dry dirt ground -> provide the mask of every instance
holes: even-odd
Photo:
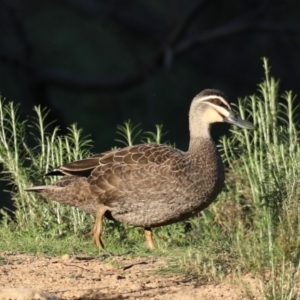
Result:
[[[86,257],[65,255],[61,257],[44,257],[24,254],[0,252],[0,300],[8,300],[1,293],[1,288],[22,288],[33,289],[47,292],[59,299],[101,299],[105,300],[112,299],[158,299],[171,300],[196,299],[221,300],[261,299],[258,289],[257,280],[246,275],[241,284],[228,279],[220,284],[198,284],[194,281],[187,281],[183,276],[170,274],[164,275],[157,272],[166,265],[165,258],[148,257],[131,259],[122,257],[114,257],[113,264],[106,262],[100,257]],[[247,296],[244,288],[247,284],[255,296]]]

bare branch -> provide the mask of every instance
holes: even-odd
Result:
[[[19,41],[22,46],[24,55],[27,61],[32,58],[32,46],[28,39],[27,34],[25,29],[25,25],[23,21],[20,16],[19,11],[15,8],[8,2],[10,1],[2,0],[2,3],[10,16],[12,23],[14,27],[14,30]]]
[[[196,18],[200,11],[202,11],[204,7],[208,2],[208,0],[204,0],[197,2],[193,7],[189,9],[188,13],[184,16],[179,25],[174,27],[173,31],[170,34],[166,41],[166,46],[168,47],[172,46],[175,42],[181,38],[188,28],[188,27],[193,21]]]
[[[265,3],[263,2],[260,7],[242,16],[232,20],[226,24],[223,24],[214,29],[208,30],[195,37],[191,37],[187,38],[178,44],[174,48],[174,54],[178,54],[186,51],[197,44],[224,37],[230,35],[234,34],[239,33],[249,28],[254,24],[254,20],[265,10]]]
[[[170,37],[166,39],[170,44],[163,43],[162,47],[159,49],[152,63],[148,66],[144,67],[133,74],[124,75],[107,78],[83,78],[80,76],[61,71],[51,71],[41,72],[38,77],[40,84],[45,84],[54,85],[58,87],[77,89],[83,91],[112,90],[122,90],[142,82],[150,75],[166,64],[166,60],[171,61],[174,55],[181,54],[197,44],[209,40],[218,38],[244,30],[250,26],[252,21],[262,10],[258,9],[237,20],[233,20],[230,24],[219,26],[218,28],[205,32],[201,35],[194,38],[187,39],[176,45],[177,40],[185,29],[185,22],[189,22],[196,14],[191,10],[185,18],[185,20],[178,29],[171,32]],[[204,5],[205,1],[195,8],[197,10]],[[174,44],[173,50],[171,44]]]
[[[4,63],[8,63],[12,65],[17,69],[19,69],[23,71],[25,71],[30,68],[29,64],[27,63],[22,59],[17,58],[15,55],[13,55],[2,46],[2,49],[0,46],[0,60]]]
[[[251,26],[251,29],[261,31],[280,32],[285,32],[283,33],[290,32],[299,33],[300,29],[300,24],[293,23],[287,24],[289,23],[282,24],[267,22],[257,22]]]
[[[275,32],[298,32],[300,29],[300,24],[279,24],[257,21],[259,15],[264,11],[266,6],[264,0],[258,8],[236,19],[231,20],[229,23],[221,25],[213,29],[205,31],[195,36],[187,37],[183,39],[182,38],[191,24],[203,9],[209,0],[202,0],[190,9],[178,25],[172,30],[158,49],[154,59],[150,64],[142,67],[134,73],[118,75],[113,77],[92,77],[88,78],[61,70],[34,70],[32,65],[26,59],[25,61],[14,58],[4,51],[0,52],[0,60],[8,61],[16,67],[21,68],[26,72],[33,70],[35,71],[35,83],[38,90],[45,91],[47,87],[52,86],[70,89],[90,92],[108,90],[122,90],[141,83],[154,73],[165,66],[170,66],[172,62],[173,58],[186,52],[196,45],[206,42],[242,32],[246,30],[255,30]],[[16,30],[19,38],[23,43],[25,53],[28,58],[32,55],[30,46],[25,33],[22,28],[20,20],[13,10],[10,12],[14,15]],[[77,0],[78,4],[82,6],[82,0]],[[76,0],[68,0],[72,2]]]
[[[92,92],[102,90],[100,91],[113,90],[121,90],[133,85],[137,84],[143,81],[152,71],[147,72],[146,68],[145,70],[137,72],[133,74],[124,75],[120,75],[108,78],[107,77],[103,78],[99,77],[93,78],[84,78],[80,75],[77,75],[63,71],[49,70],[40,72],[38,76],[38,84],[43,85],[52,85],[57,87],[66,88],[70,88],[74,90],[87,91]]]
[[[249,28],[252,25],[249,23],[238,23],[234,22],[236,23],[230,23],[226,25],[223,25],[211,30],[206,31],[201,34],[194,37],[191,37],[187,38],[174,47],[174,54],[177,54],[182,53],[188,50],[194,46],[201,43],[207,42],[211,40],[215,40],[219,38],[223,38],[229,35],[235,34],[243,31]]]

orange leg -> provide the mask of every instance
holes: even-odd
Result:
[[[151,228],[144,228],[144,233],[146,241],[147,244],[150,249],[152,250],[156,248],[155,244],[153,240],[153,236]]]
[[[104,249],[104,247],[101,237],[103,230],[103,219],[104,215],[107,210],[107,206],[106,208],[103,204],[97,211],[96,215],[96,219],[95,224],[92,230],[88,235],[93,236],[93,240],[94,244],[100,248],[100,249]]]

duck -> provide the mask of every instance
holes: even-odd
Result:
[[[205,89],[195,96],[191,103],[189,113],[189,124],[190,138],[188,150],[184,151],[162,144],[139,144],[105,152],[60,166],[46,175],[62,175],[60,179],[53,184],[29,187],[25,191],[38,193],[47,198],[65,204],[77,207],[85,212],[96,215],[95,224],[90,234],[93,238],[94,243],[100,248],[105,248],[102,239],[104,217],[143,228],[146,242],[150,250],[156,247],[153,238],[152,228],[167,225],[186,220],[197,215],[214,201],[222,190],[225,178],[224,167],[216,145],[211,136],[211,125],[220,122],[232,124],[244,129],[256,129],[249,121],[243,120],[232,110],[224,93],[216,89]]]

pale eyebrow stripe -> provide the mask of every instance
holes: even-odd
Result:
[[[217,95],[211,95],[207,96],[201,97],[202,102],[203,101],[211,99],[216,99],[217,98],[221,100],[223,102],[224,101],[223,97],[221,97]]]

